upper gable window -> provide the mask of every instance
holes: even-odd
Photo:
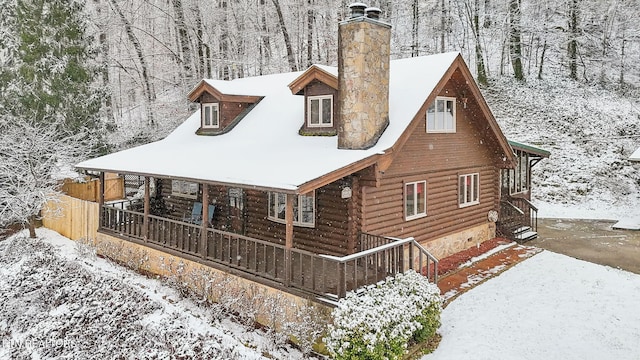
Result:
[[[309,127],[329,127],[333,126],[333,95],[324,95],[322,96],[309,96],[307,99],[307,122]]]
[[[426,131],[429,133],[456,133],[456,99],[449,97],[437,97],[433,104],[428,108],[426,118],[427,116],[427,124]]]
[[[219,103],[202,103],[202,128],[220,128],[219,115]]]

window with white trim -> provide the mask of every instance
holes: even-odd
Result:
[[[198,183],[179,180],[172,180],[171,185],[171,195],[176,196],[193,199],[197,199],[198,195],[199,185]]]
[[[323,95],[321,96],[309,96],[307,99],[307,125],[310,127],[328,127],[333,126],[333,95]]]
[[[405,219],[410,220],[426,216],[426,181],[419,181],[417,182],[413,182],[405,183],[404,195],[405,213]]]
[[[459,175],[459,207],[464,207],[479,204],[479,173],[475,173],[471,174]]]
[[[426,118],[426,131],[429,133],[456,133],[456,99],[451,97],[437,97],[433,104],[428,108]]]
[[[219,103],[202,103],[202,128],[219,128],[220,124],[219,123]]]
[[[314,227],[315,225],[315,192],[309,192],[311,193],[299,195],[294,197],[293,212],[293,224],[297,226]],[[285,193],[269,192],[269,209],[268,218],[273,221],[284,223],[285,221],[286,197]]]

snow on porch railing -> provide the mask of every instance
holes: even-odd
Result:
[[[389,243],[350,255],[339,257],[327,255],[320,255],[320,257],[333,261],[337,268],[338,277],[337,298],[345,297],[347,291],[353,291],[364,286],[373,284],[386,278],[410,270],[414,270],[432,279],[435,284],[438,280],[438,260],[411,237],[406,239],[397,239],[388,237]]]

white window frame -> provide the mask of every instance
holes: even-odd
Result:
[[[403,204],[404,208],[405,220],[411,220],[428,216],[427,215],[427,195],[426,180],[419,181],[409,182],[404,183],[403,192]],[[423,188],[423,200],[424,207],[423,211],[419,212],[418,205],[418,184],[422,184]],[[412,190],[413,195],[412,204],[409,204],[408,199],[409,192],[408,189],[410,187],[414,188]],[[411,205],[412,209],[408,210]]]
[[[309,192],[311,193],[297,195],[294,199],[293,213],[293,225],[303,227],[315,227],[316,207],[316,202],[315,191]],[[286,193],[270,192],[268,194],[268,219],[272,221],[285,224]],[[303,204],[304,200],[311,198],[312,204],[312,208],[311,210],[312,214],[310,220],[304,222],[304,208],[297,204]]]
[[[177,196],[185,198],[193,199],[197,199],[199,190],[199,184],[194,182],[190,182],[181,180],[177,180],[173,179],[171,183],[171,196]]]
[[[333,95],[321,95],[317,96],[307,96],[307,127],[333,127]],[[318,104],[319,124],[312,124],[311,121],[312,112],[311,109],[311,102],[318,100]],[[329,99],[331,103],[329,112],[330,118],[328,123],[323,122],[323,99]]]
[[[458,194],[459,208],[475,205],[480,203],[480,186],[479,173],[471,173],[459,175],[458,186]],[[471,178],[471,185],[469,188],[467,179]]]
[[[220,120],[219,103],[202,103],[201,106],[202,118],[201,120],[202,128],[220,128]],[[205,122],[206,111],[208,108],[213,115],[215,110],[216,117],[211,119],[211,124],[207,125]]]
[[[444,97],[438,96],[427,110],[426,115],[426,133],[455,133],[457,120],[456,109],[456,97]],[[448,102],[451,102],[453,112],[452,117],[453,117],[452,122],[449,127],[445,117],[446,111],[439,113],[436,110],[441,103],[445,110]],[[439,123],[437,114],[442,114]],[[430,127],[430,122],[434,125]]]

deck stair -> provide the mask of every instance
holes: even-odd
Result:
[[[509,239],[520,243],[532,240],[538,237],[537,228],[537,208],[528,200],[521,198],[514,198],[512,197],[501,201],[499,220],[497,225],[499,234]]]
[[[524,242],[532,240],[538,237],[538,233],[528,226],[522,226],[513,231],[513,234],[516,241],[521,243]]]

